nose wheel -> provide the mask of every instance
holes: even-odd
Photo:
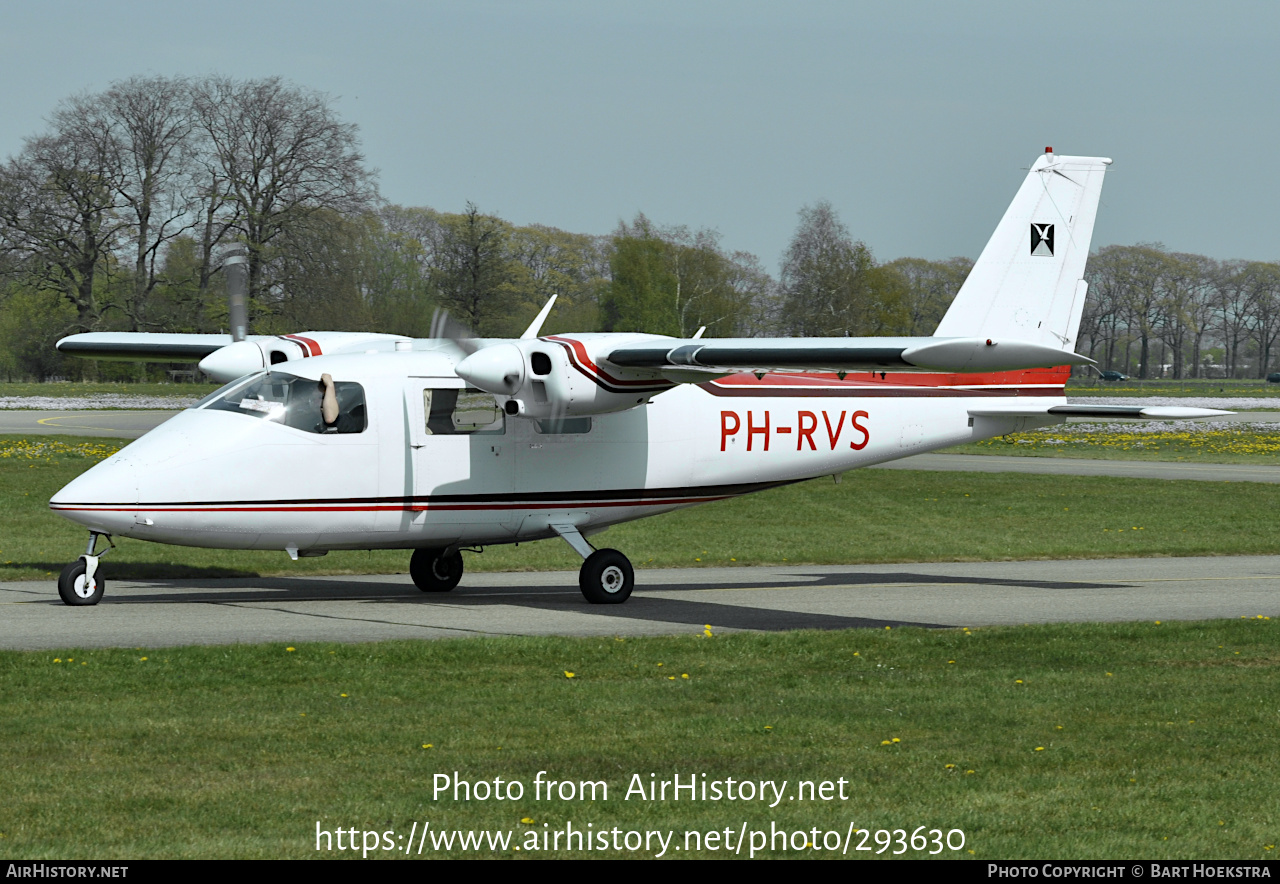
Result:
[[[85,606],[96,605],[102,597],[105,589],[105,582],[100,564],[100,555],[95,552],[98,537],[102,536],[107,539],[109,546],[102,554],[114,547],[108,535],[101,535],[97,532],[90,532],[90,538],[86,553],[63,569],[58,580],[58,589],[61,600],[68,606]]]

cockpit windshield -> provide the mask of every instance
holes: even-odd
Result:
[[[227,411],[268,420],[311,433],[361,433],[367,426],[365,398],[362,386],[353,382],[333,382],[326,373],[319,382],[279,372],[268,372],[253,379],[246,385],[231,385],[222,396],[210,397],[206,409]]]

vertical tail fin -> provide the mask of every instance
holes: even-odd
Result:
[[[979,337],[1008,338],[1042,344],[1069,351],[1074,349],[1087,286],[1083,279],[1102,185],[1109,158],[1057,156],[1048,149],[1035,163],[934,334],[938,337]]]

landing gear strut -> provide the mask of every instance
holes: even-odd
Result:
[[[459,551],[447,548],[445,549],[416,549],[412,555],[410,563],[410,574],[416,586],[424,592],[448,592],[457,586],[461,579],[464,569],[463,559]]]
[[[634,572],[631,563],[622,552],[612,549],[594,550],[574,525],[551,525],[552,530],[556,531],[570,546],[585,559],[579,574],[580,590],[587,601],[593,604],[619,604],[626,601],[634,587]]]
[[[64,568],[59,577],[58,584],[59,595],[67,606],[85,606],[96,605],[102,597],[105,589],[105,581],[99,562],[100,557],[114,547],[109,535],[99,532],[91,531],[86,553]],[[99,536],[106,538],[110,548],[103,551],[101,555],[96,553],[97,540]]]

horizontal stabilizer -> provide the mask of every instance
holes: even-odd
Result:
[[[1046,415],[1077,418],[1118,418],[1156,420],[1175,420],[1205,418],[1227,415],[1233,412],[1213,409],[1186,407],[1123,405],[1047,405],[1043,406],[995,406],[969,410],[969,415],[976,417],[1037,417]]]

